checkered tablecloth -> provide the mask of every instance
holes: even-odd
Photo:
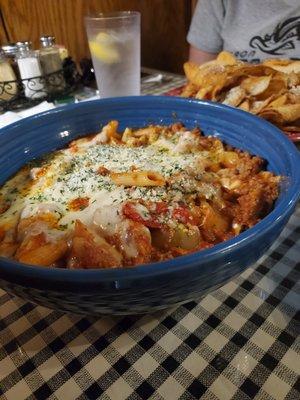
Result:
[[[300,297],[300,205],[278,240],[257,264],[249,268],[240,276],[198,302],[194,302],[166,311],[139,317],[115,317],[85,318],[54,311],[23,301],[0,290],[0,398],[12,400],[27,399],[71,399],[136,400],[143,399],[164,400],[189,399],[224,400],[230,399],[293,400],[300,399],[300,374],[299,311]],[[175,80],[156,86],[161,94],[182,84],[183,80],[179,77]]]

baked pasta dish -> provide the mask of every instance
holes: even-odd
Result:
[[[26,165],[0,188],[0,255],[27,264],[54,267],[79,268],[106,268],[127,267],[164,260],[207,248],[237,235],[258,222],[269,213],[278,195],[279,177],[264,169],[264,160],[224,144],[217,137],[203,136],[198,128],[190,130],[179,123],[168,126],[150,126],[139,129],[127,128],[118,134],[118,121],[111,121],[98,133],[72,141],[67,148],[56,151]]]

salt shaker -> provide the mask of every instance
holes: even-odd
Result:
[[[16,76],[12,67],[10,64],[9,60],[7,60],[3,51],[2,49],[0,52],[0,101],[8,101],[12,99],[17,93],[17,89]]]
[[[21,78],[23,81],[25,96],[28,98],[37,99],[35,98],[45,97],[47,93],[42,76],[42,71],[38,56],[35,51],[31,50],[31,42],[17,42],[18,52],[16,58]]]
[[[43,74],[47,76],[47,88],[49,92],[62,91],[65,87],[65,82],[62,69],[62,61],[60,55],[59,48],[55,44],[55,37],[51,36],[42,36],[40,39],[41,44],[41,48],[39,52],[39,56],[41,64]]]

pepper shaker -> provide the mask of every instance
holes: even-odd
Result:
[[[42,36],[40,39],[41,44],[41,48],[39,52],[39,56],[41,64],[43,74],[47,76],[47,87],[49,92],[53,92],[60,91],[64,90],[65,86],[65,82],[62,69],[62,61],[60,55],[59,48],[55,44],[55,37],[51,36]]]

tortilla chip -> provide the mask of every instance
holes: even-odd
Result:
[[[291,91],[287,92],[288,100],[288,102],[292,104],[296,104],[300,103],[300,87],[296,87],[298,88],[291,89],[289,90]]]
[[[264,100],[259,100],[253,101],[250,108],[250,112],[254,114],[258,114],[259,113],[264,109],[267,107],[269,108],[269,104],[274,98],[274,96],[272,96]]]
[[[291,122],[295,121],[300,118],[300,103],[298,104],[290,104],[281,106],[276,108],[276,109],[281,115],[285,122]]]
[[[229,105],[232,106],[238,106],[243,100],[246,96],[246,92],[245,91],[241,86],[237,86],[230,89],[225,98],[223,102],[223,104]]]
[[[289,122],[293,122],[298,120],[299,118],[300,120],[300,104],[290,104],[286,105],[280,106],[276,108],[269,108],[262,111],[259,114],[261,117],[266,119],[279,125],[285,125]]]
[[[258,95],[257,94],[257,99],[260,100],[264,100],[274,95],[274,94],[278,96],[279,96],[283,94],[287,91],[287,81],[278,76],[276,77],[272,77],[268,86],[267,89]]]
[[[238,73],[234,67],[226,67],[229,68],[234,68],[230,71],[231,72],[227,71],[227,76],[216,84],[214,86],[212,93],[211,99],[215,101],[223,101],[225,98],[228,91],[235,87],[240,86],[241,81],[243,77],[243,76]]]
[[[207,86],[209,87],[200,88],[200,90],[196,93],[195,98],[200,99],[211,99],[211,96],[212,86]]]
[[[270,102],[268,106],[271,108],[276,108],[285,104],[286,104],[288,97],[287,93],[286,92],[285,94],[281,95],[274,100]]]
[[[283,59],[271,59],[263,62],[263,64],[272,68],[275,70],[282,72],[286,74],[294,73],[299,74],[300,72],[300,60],[295,60],[295,61]]]
[[[215,71],[212,76],[208,75],[204,75],[203,78],[203,84],[202,86],[206,85],[209,86],[213,86],[218,88],[218,91],[225,86],[228,78],[226,72],[219,72]]]
[[[245,111],[248,111],[249,113],[250,109],[250,103],[248,99],[244,100],[239,106],[239,108]]]
[[[270,83],[272,76],[270,75],[268,76],[262,76],[260,77],[256,76],[252,76],[247,78],[242,81],[241,86],[247,93],[248,94],[252,96],[256,96],[264,92],[268,87]]]
[[[262,64],[267,65],[272,67],[278,65],[280,66],[281,65],[285,66],[288,65],[294,61],[287,59],[275,58],[271,58],[269,59],[265,59],[262,63]]]
[[[206,63],[200,66],[192,62],[188,62],[184,64],[184,69],[187,79],[192,83],[200,87],[209,85],[213,85],[217,84],[221,81],[226,80],[225,66],[218,64],[215,60],[208,63]]]
[[[250,64],[246,64],[239,66],[239,73],[244,75],[247,76],[259,76],[272,75],[274,74],[274,70],[270,67],[260,64],[256,64],[248,65]]]
[[[200,66],[192,62],[185,62],[183,66],[185,74],[189,82],[195,85],[197,85],[197,81],[196,83],[197,78],[196,77]]]
[[[299,86],[300,88],[300,74],[297,74],[293,72],[287,75],[287,87],[291,89],[296,87]]]
[[[182,92],[182,96],[193,97],[200,99],[208,99],[232,106],[237,107],[266,119],[275,124],[282,129],[291,128],[300,126],[300,61],[272,59],[273,60],[267,60],[261,64],[248,64],[238,60],[231,54],[225,51],[220,53],[216,59],[200,65],[190,62],[184,63],[184,69],[189,82]]]
[[[239,63],[239,62],[231,53],[226,51],[221,51],[223,52],[220,52],[216,60],[223,65],[235,65]]]
[[[265,109],[260,112],[256,114],[259,115],[259,116],[275,124],[280,125],[284,125],[284,120],[280,113],[277,110],[273,109]]]
[[[195,85],[191,83],[187,83],[184,87],[181,93],[181,96],[184,97],[194,97],[198,90],[198,87]]]

